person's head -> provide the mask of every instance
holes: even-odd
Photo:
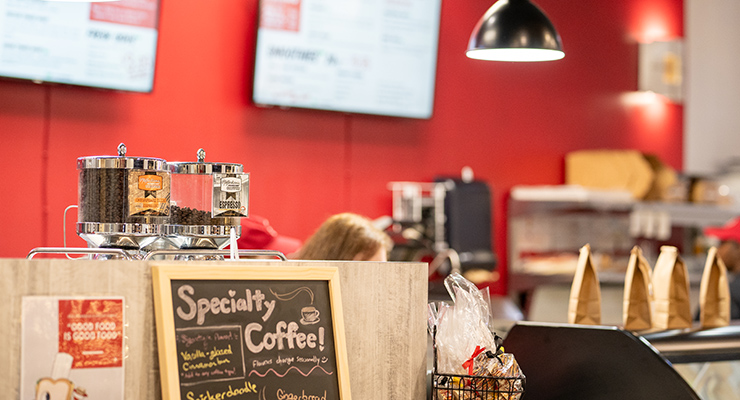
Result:
[[[721,227],[708,227],[704,229],[704,233],[707,237],[714,238],[720,241],[717,251],[718,256],[720,257],[730,272],[740,273],[740,218],[734,218]]]
[[[310,260],[343,260],[366,261],[387,261],[387,255],[393,245],[391,239],[386,233],[375,227],[369,219],[363,216],[351,213],[341,213],[328,218],[305,243],[299,251],[296,258]]]
[[[719,246],[717,250],[717,254],[722,260],[726,267],[728,271],[735,273],[740,273],[740,244],[735,240],[724,240]]]

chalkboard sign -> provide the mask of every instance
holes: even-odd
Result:
[[[152,270],[163,399],[200,400],[233,400],[246,399],[269,400],[350,400],[349,379],[338,273],[336,267],[271,267],[240,264],[236,266],[165,264],[155,264]]]

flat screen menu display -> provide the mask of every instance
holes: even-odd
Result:
[[[159,0],[125,0],[97,3],[57,2],[38,0],[0,0],[0,76],[42,82],[50,82],[138,92],[148,92],[152,90],[157,45]]]
[[[256,104],[260,105],[307,108],[426,119],[432,116],[441,0],[260,0],[260,14],[257,38],[253,99]]]

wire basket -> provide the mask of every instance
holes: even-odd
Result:
[[[432,392],[433,390],[432,400],[516,400],[520,399],[524,391],[525,378],[513,377],[514,378],[461,375],[443,374],[433,373]]]
[[[437,373],[437,366],[436,327],[432,331],[434,361],[432,375],[432,395],[431,400],[518,400],[522,398],[526,382],[526,377],[501,377],[466,375],[447,374]]]

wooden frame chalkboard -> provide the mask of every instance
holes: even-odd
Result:
[[[172,264],[154,263],[152,269],[158,350],[163,400],[236,400],[247,399],[270,400],[351,400],[339,278],[337,267],[271,267],[255,265]]]

